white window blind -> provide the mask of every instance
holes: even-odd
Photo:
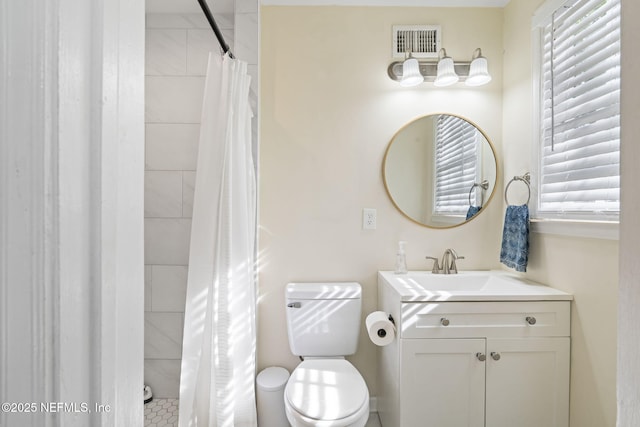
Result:
[[[440,115],[437,120],[435,132],[435,173],[434,214],[441,215],[465,215],[469,207],[469,193],[479,174],[478,148],[478,131],[472,124],[455,116],[445,115]],[[471,195],[471,202],[475,203],[476,193],[474,190]]]
[[[620,0],[574,0],[565,3],[555,11],[542,28],[541,83],[541,157],[538,181],[538,203],[536,216],[576,219],[617,219],[620,198],[619,179],[619,145],[620,121],[619,117],[620,81]]]

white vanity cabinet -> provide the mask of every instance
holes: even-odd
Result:
[[[383,426],[395,425],[402,426],[452,426],[484,427],[485,397],[485,374],[484,363],[477,360],[475,354],[485,352],[485,342],[481,339],[406,339],[401,342],[400,354],[402,367],[398,390],[400,407],[395,419],[383,419]]]
[[[378,410],[383,427],[569,427],[570,300],[503,300],[493,301],[458,298],[441,301],[404,301],[403,297],[379,280],[379,304],[381,309],[391,314],[396,324],[398,334],[394,343],[380,348]]]

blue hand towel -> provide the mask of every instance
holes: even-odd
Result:
[[[520,272],[525,272],[528,260],[529,244],[529,212],[527,204],[518,206],[507,206],[504,224],[502,246],[500,254],[500,262],[513,269]]]
[[[482,207],[470,205],[466,215],[466,220],[468,220],[478,213],[481,209]]]

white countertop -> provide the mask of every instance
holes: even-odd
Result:
[[[402,302],[454,301],[536,301],[573,300],[572,295],[539,283],[523,279],[506,271],[494,270],[484,271],[461,271],[457,274],[433,274],[427,271],[411,271],[406,274],[396,274],[391,271],[378,271],[379,281],[383,280],[399,295]]]

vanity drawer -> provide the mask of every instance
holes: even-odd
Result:
[[[549,337],[570,335],[570,301],[565,301],[525,302],[449,302],[427,303],[403,303],[400,324],[400,338],[453,338],[476,337]]]

